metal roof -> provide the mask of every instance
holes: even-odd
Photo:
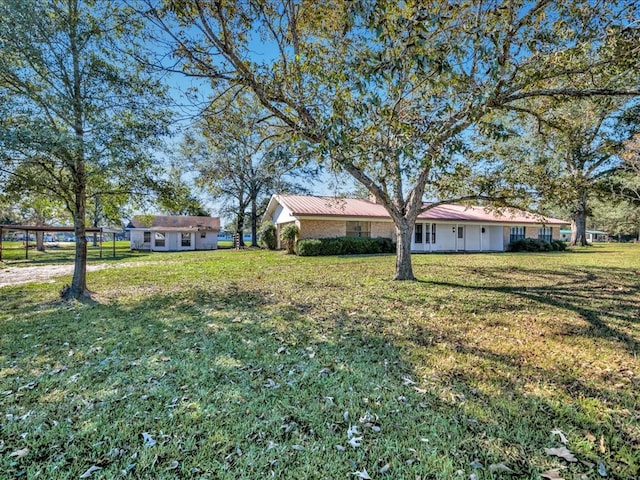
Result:
[[[272,199],[290,211],[294,217],[349,217],[377,219],[390,219],[389,214],[383,206],[366,199],[344,198],[292,195],[275,195]],[[441,204],[428,209],[429,203],[424,203],[427,210],[418,215],[419,220],[459,221],[481,223],[533,224],[564,225],[570,223],[564,220],[542,216],[516,209],[505,209],[497,210],[482,206],[469,206],[453,204]]]
[[[150,217],[142,216],[135,216],[130,222],[127,228],[134,228],[151,229],[158,231],[163,229],[182,230],[199,230],[220,231],[220,220],[218,217],[196,216],[176,216],[154,216]]]

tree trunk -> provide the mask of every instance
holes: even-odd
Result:
[[[41,252],[45,252],[44,241],[44,232],[42,232],[38,231],[37,233],[36,231],[36,250]]]
[[[580,196],[579,202],[572,215],[571,231],[572,229],[570,245],[575,247],[579,242],[581,246],[587,246],[586,231],[587,203],[587,196],[586,191],[583,191]]]
[[[252,197],[251,204],[251,223],[252,247],[258,247],[257,234],[257,199]]]
[[[38,231],[36,233],[35,231],[36,237],[36,250],[41,252],[45,252],[44,241],[44,232]],[[37,216],[39,217],[36,221],[36,226],[40,226],[39,227],[44,225],[44,220],[41,219],[40,215]]]
[[[239,245],[240,247],[244,247],[245,245],[243,237],[244,237],[243,231],[244,229],[244,208],[238,212],[236,224],[236,232],[239,236]]]
[[[411,251],[411,240],[413,229],[413,225],[410,225],[406,220],[402,222],[395,221],[396,231],[397,252],[396,265],[396,272],[393,280],[416,280],[412,270]]]
[[[75,258],[74,271],[70,290],[64,296],[68,298],[79,298],[91,296],[87,289],[86,284],[87,250],[87,243],[85,223],[86,194],[84,183],[76,185],[74,212],[74,224],[75,238]]]

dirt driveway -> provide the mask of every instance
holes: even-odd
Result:
[[[0,288],[7,286],[33,282],[43,282],[50,281],[54,277],[65,275],[73,274],[74,264],[50,265],[46,265],[22,267],[11,267],[3,266],[0,262]],[[113,266],[105,263],[100,264],[91,264],[87,266],[87,271],[94,271],[99,270]]]

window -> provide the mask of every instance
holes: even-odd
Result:
[[[191,234],[189,233],[182,233],[181,236],[181,246],[186,247],[190,247],[191,245]]]
[[[206,231],[202,231],[201,233],[200,231],[200,238],[206,238],[207,234],[206,235]]]
[[[154,238],[155,236],[155,246],[158,247],[164,247],[165,245],[165,234],[163,233],[155,233]]]
[[[459,226],[457,230],[457,238],[460,239],[464,239],[464,228],[465,227]]]
[[[552,239],[552,231],[551,227],[540,227],[538,235],[538,239],[551,243]]]
[[[143,233],[143,242],[146,243],[150,243],[151,239],[151,232],[146,231],[144,232]]]
[[[512,243],[516,241],[521,240],[525,238],[525,227],[511,227],[510,230],[510,236],[509,243]]]
[[[419,244],[423,243],[423,224],[416,224],[414,230],[414,243]]]
[[[431,224],[431,243],[435,244],[436,242],[436,224]],[[427,235],[426,240],[427,238],[427,243],[429,243],[429,235]]]
[[[370,222],[358,221],[346,221],[346,237],[370,237]]]

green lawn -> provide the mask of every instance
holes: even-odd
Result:
[[[562,253],[526,254],[414,255],[414,269],[419,282],[391,282],[395,256],[300,258],[254,250],[148,254],[145,258],[87,274],[97,303],[63,303],[56,297],[69,276],[49,283],[0,288],[0,478],[79,478],[85,471],[91,479],[133,478],[158,479],[362,478],[385,479],[537,479],[552,469],[563,479],[631,479],[640,476],[640,245],[600,245]],[[544,450],[565,447],[577,461],[567,461]]]

